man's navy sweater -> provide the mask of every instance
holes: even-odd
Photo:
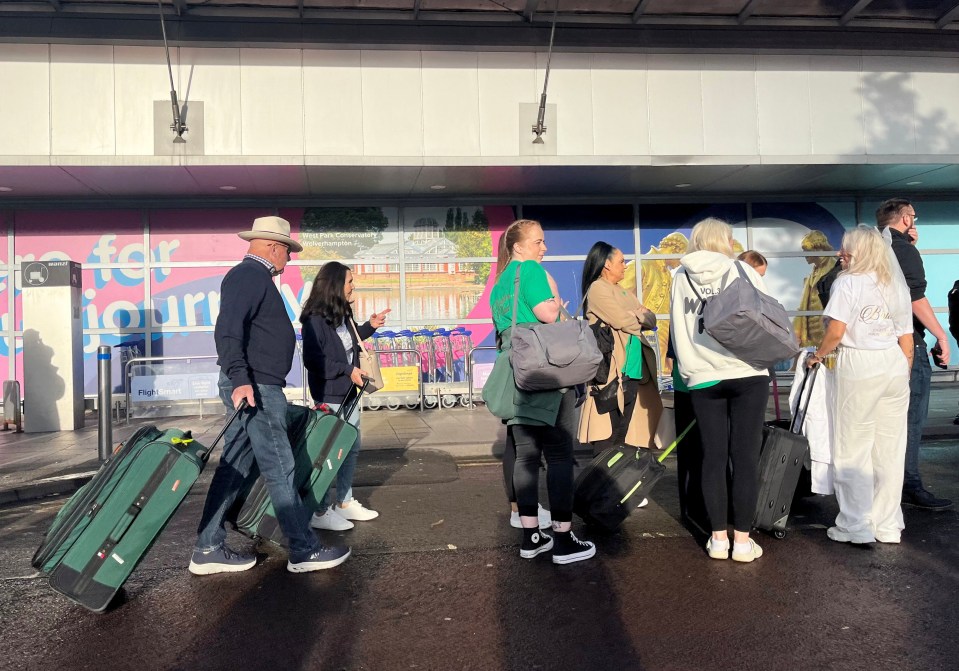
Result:
[[[220,312],[216,322],[214,336],[218,358],[217,363],[235,388],[250,384],[259,384],[285,386],[286,377],[291,369],[295,345],[295,333],[286,308],[267,268],[255,259],[245,259],[226,274],[221,285]]]

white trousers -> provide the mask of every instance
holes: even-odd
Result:
[[[904,526],[901,503],[907,432],[907,418],[910,394],[909,387],[909,368],[905,357],[898,345],[885,350],[839,349],[835,373],[836,389],[836,413],[833,428],[833,462],[835,473],[835,489],[840,511],[835,524],[840,530],[856,536],[864,542],[871,542],[877,536],[882,540],[897,541]]]

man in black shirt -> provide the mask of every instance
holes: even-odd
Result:
[[[908,432],[902,500],[904,504],[930,510],[941,510],[951,507],[951,500],[936,497],[923,488],[919,470],[919,450],[923,428],[928,412],[931,377],[931,368],[924,336],[927,329],[938,340],[934,353],[939,364],[947,365],[950,359],[949,342],[925,294],[927,284],[920,253],[913,243],[915,226],[918,218],[913,204],[906,199],[894,198],[882,202],[876,212],[877,227],[881,230],[889,227],[892,238],[892,248],[898,260],[911,294],[913,314],[915,351],[910,379],[910,401],[908,415]]]
[[[954,339],[959,340],[959,279],[954,284],[953,288],[949,291],[947,296],[949,313],[949,330]],[[954,424],[959,425],[959,413],[953,421]]]
[[[214,338],[221,370],[219,382],[220,398],[230,412],[245,400],[248,406],[226,432],[224,449],[210,485],[189,570],[196,575],[244,571],[256,565],[255,555],[235,552],[225,545],[224,517],[232,507],[255,462],[263,477],[279,524],[289,543],[288,571],[297,573],[330,568],[343,562],[350,554],[349,548],[322,547],[310,526],[311,513],[304,505],[293,483],[294,459],[287,434],[287,402],[282,389],[292,365],[296,333],[273,278],[282,273],[293,252],[302,252],[302,246],[290,237],[290,223],[276,216],[256,218],[252,230],[237,234],[251,243],[243,260],[226,274],[221,285],[220,310],[215,327]]]

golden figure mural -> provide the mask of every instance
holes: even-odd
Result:
[[[679,258],[642,260],[642,280],[640,297],[644,305],[657,314],[668,314],[673,270],[679,266]],[[684,255],[688,245],[688,238],[680,231],[674,231],[661,239],[658,244],[650,246],[645,255]],[[663,363],[662,374],[670,374],[671,366],[665,357],[669,336],[669,322],[667,318],[657,322],[657,334],[661,359]],[[637,284],[635,260],[627,265],[625,277],[620,283],[621,287],[635,291]],[[742,244],[734,240],[733,247],[736,254],[743,252]]]
[[[668,314],[669,306],[672,272],[679,264],[679,258],[671,259],[650,259],[642,261],[641,268],[641,299],[646,307],[658,314]],[[673,232],[661,239],[658,246],[650,246],[646,254],[650,255],[663,254],[684,254],[688,245],[688,240],[683,233]],[[670,373],[670,367],[664,358],[669,336],[669,320],[657,321],[658,329],[657,333],[661,358],[663,362],[663,374]],[[634,291],[637,285],[636,264],[633,260],[627,266],[625,278],[620,282],[620,286]]]
[[[823,307],[815,286],[829,271],[836,263],[833,255],[827,256],[807,256],[805,261],[813,267],[810,273],[805,279],[799,304],[796,309],[800,311],[822,311]],[[793,325],[800,347],[815,346],[820,343],[824,335],[824,329],[821,316],[796,316]],[[812,230],[801,240],[801,247],[804,252],[819,251],[834,251],[823,232],[816,230]]]

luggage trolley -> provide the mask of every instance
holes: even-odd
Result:
[[[395,333],[393,340],[393,346],[395,351],[396,365],[404,367],[411,366],[415,366],[422,370],[420,363],[420,358],[412,351],[407,351],[403,352],[399,350],[417,350],[417,346],[414,342],[414,334],[411,330],[405,329]],[[401,402],[409,409],[416,409],[420,407],[420,400],[418,392],[405,392],[399,394]],[[426,381],[421,379],[421,382]]]
[[[467,383],[466,393],[460,395],[459,402],[461,406],[466,407],[470,406],[467,370],[467,357],[473,346],[471,338],[472,332],[461,326],[458,326],[451,330],[449,339],[452,352],[452,378],[454,382],[463,382]]]
[[[392,339],[393,331],[378,331],[373,334],[372,338],[364,341],[363,345],[370,353],[379,358],[379,363],[382,368],[393,366]],[[384,406],[384,400],[382,396],[375,393],[370,394],[365,394],[363,401],[363,407],[367,409],[376,410]]]
[[[452,408],[458,403],[462,403],[469,391],[468,384],[465,379],[465,375],[461,375],[460,379],[456,379],[455,368],[455,357],[453,345],[453,331],[440,328],[433,332],[432,340],[436,374],[434,390],[437,396],[440,406],[444,408]],[[461,357],[465,356],[465,352]]]

